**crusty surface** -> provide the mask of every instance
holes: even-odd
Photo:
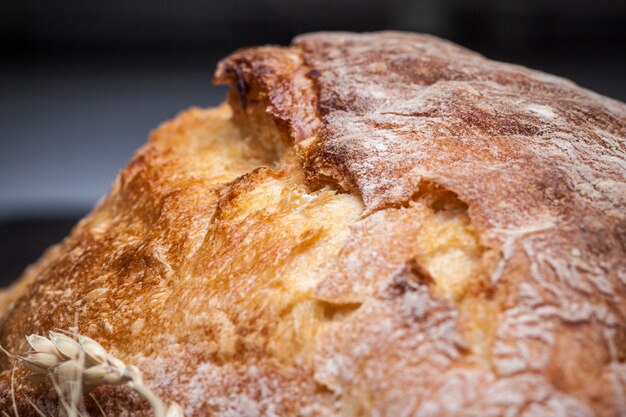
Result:
[[[399,33],[320,33],[298,37],[290,47],[263,47],[238,51],[220,63],[215,79],[233,85],[228,107],[189,111],[158,129],[116,181],[109,196],[58,245],[29,270],[1,308],[0,344],[19,352],[24,335],[70,326],[78,315],[79,329],[144,371],[146,381],[164,397],[180,402],[188,415],[417,416],[626,416],[626,106],[578,87],[567,80],[517,66],[498,63],[434,37]],[[96,390],[96,397],[110,415],[142,414],[146,406],[122,387]],[[43,388],[18,381],[16,393],[22,416],[35,415],[26,396],[51,412],[57,404],[42,398]],[[0,378],[0,411],[10,406],[8,370]]]

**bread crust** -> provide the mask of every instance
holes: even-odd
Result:
[[[570,81],[522,67],[496,62],[433,36],[386,32],[370,34],[318,33],[297,37],[290,47],[265,47],[240,50],[219,63],[215,81],[233,85],[228,101],[232,109],[192,110],[160,128],[121,174],[108,197],[61,243],[27,272],[20,286],[7,296],[11,303],[1,319],[0,344],[18,351],[24,335],[70,325],[78,311],[81,331],[97,339],[106,330],[105,346],[146,371],[146,381],[165,397],[179,401],[190,415],[495,416],[620,416],[626,412],[626,105],[578,87]],[[96,396],[112,415],[148,413],[144,405],[121,387],[97,390]],[[22,416],[35,415],[24,398],[37,398],[37,388],[21,382],[17,393]],[[240,139],[199,140],[213,126],[237,131]],[[8,370],[0,381],[0,409],[9,405]]]

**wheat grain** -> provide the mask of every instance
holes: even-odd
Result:
[[[34,372],[23,379],[33,382],[51,381],[52,385],[49,396],[58,398],[68,416],[86,416],[82,402],[82,396],[100,386],[126,384],[146,400],[151,406],[156,417],[184,417],[183,409],[175,402],[167,409],[160,398],[144,385],[139,368],[129,365],[107,352],[97,341],[83,335],[50,331],[48,338],[35,334],[25,337],[31,350],[21,355],[14,355],[1,348],[8,356],[14,359],[25,368]]]

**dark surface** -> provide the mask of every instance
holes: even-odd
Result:
[[[7,286],[20,275],[26,266],[36,261],[43,252],[52,244],[61,241],[67,234],[84,213],[76,213],[72,215],[61,216],[54,218],[15,218],[9,221],[0,221],[0,263],[2,267],[0,271],[0,287]]]
[[[517,63],[571,78],[581,85],[614,98],[626,101],[626,0],[499,0],[477,1],[453,0],[244,0],[178,0],[174,1],[124,0],[61,0],[50,2],[23,0],[3,3],[0,12],[0,214],[0,278],[4,283],[14,278],[50,244],[62,239],[76,219],[105,194],[118,171],[122,169],[136,148],[144,143],[151,129],[189,106],[210,106],[221,102],[226,90],[211,85],[212,73],[217,60],[238,47],[270,43],[287,45],[296,34],[321,30],[373,31],[387,29],[426,32],[447,38],[495,59]]]

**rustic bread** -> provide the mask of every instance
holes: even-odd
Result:
[[[233,85],[227,104],[210,110],[191,109],[157,129],[116,180],[109,195],[60,244],[48,250],[0,300],[0,344],[14,353],[24,350],[24,335],[72,326],[77,316],[79,330],[143,371],[146,383],[164,398],[181,404],[189,416],[626,416],[626,106],[551,75],[491,60],[432,36],[398,33],[317,33],[296,38],[291,47],[262,47],[237,51],[219,64],[215,81]],[[101,387],[92,393],[109,416],[149,415],[150,407],[125,387]],[[20,380],[17,370],[14,391],[20,416],[37,416],[29,401],[55,416],[57,402],[45,398],[45,387]],[[11,415],[11,364],[5,358],[0,379],[0,409]],[[96,404],[88,398],[87,406],[97,416]]]

